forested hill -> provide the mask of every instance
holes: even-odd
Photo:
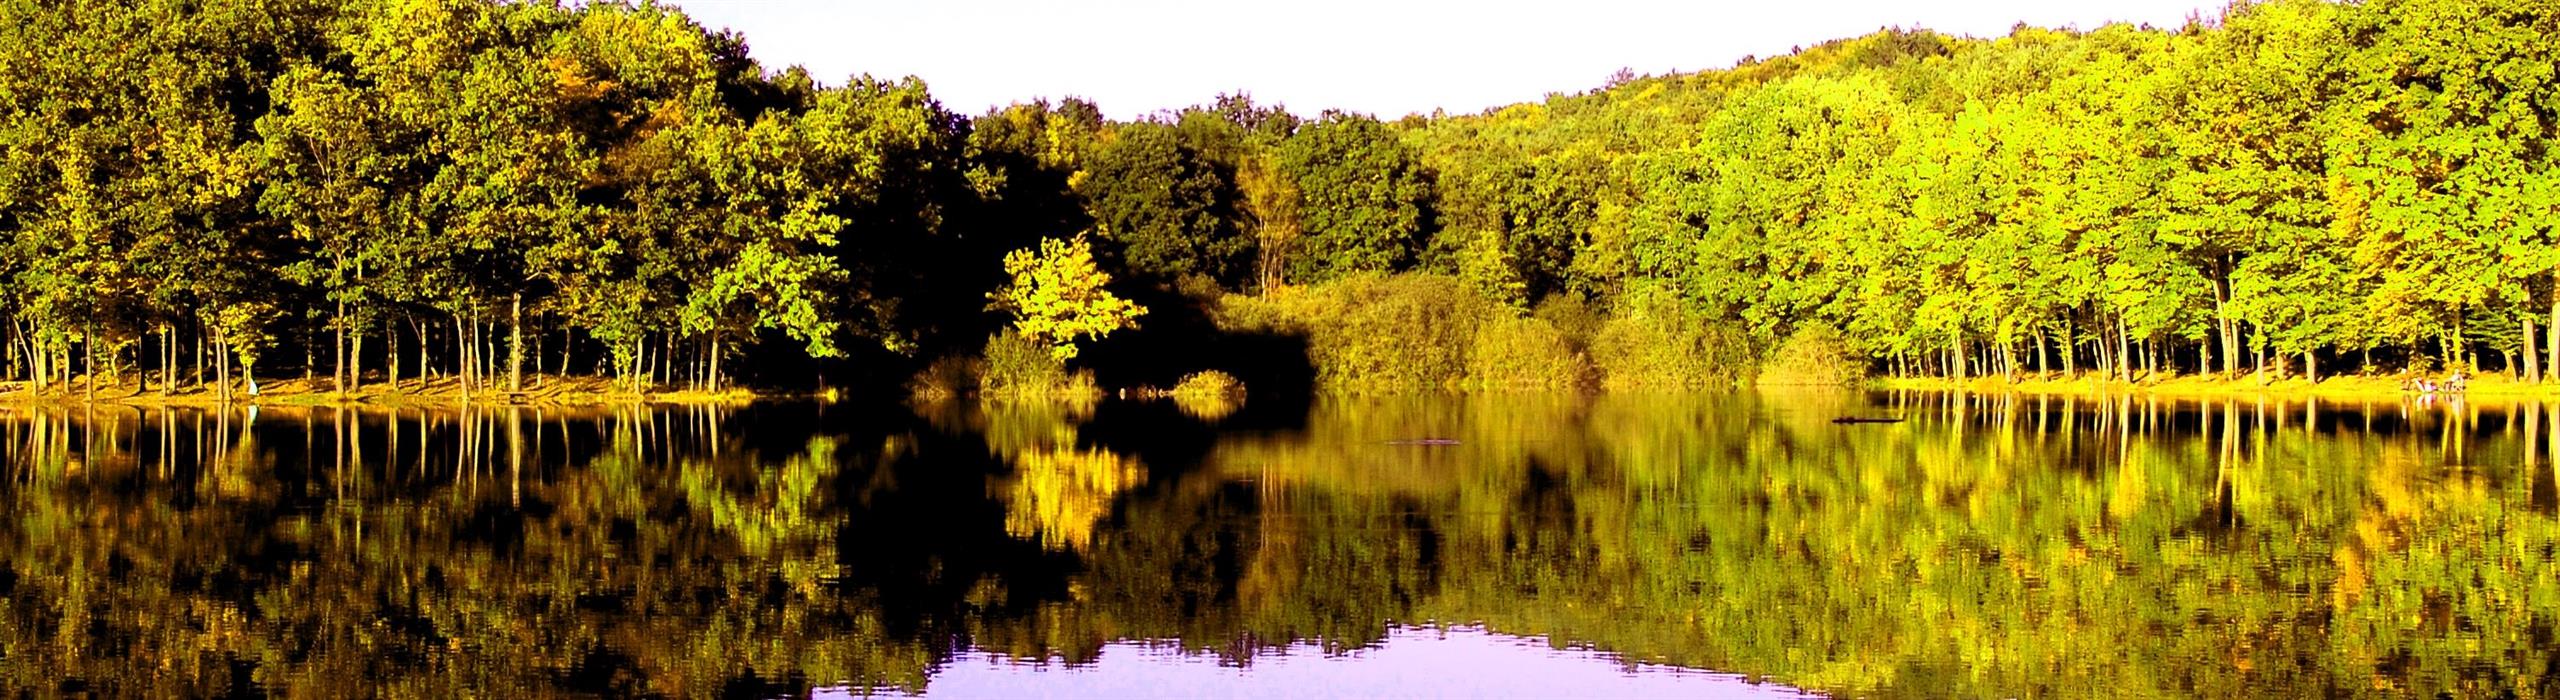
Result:
[[[1293,347],[1321,382],[1423,387],[1595,382],[1613,386],[1717,383],[1775,361],[1771,347],[1842,349],[1880,369],[1954,374],[2013,371],[2489,366],[2540,373],[2535,347],[2559,319],[2560,7],[2536,0],[2402,0],[2248,3],[2184,28],[2021,29],[1995,40],[1889,30],[1713,72],[1614,79],[1605,89],[1468,116],[1301,115],[1239,96],[1131,122],[1109,122],[1082,100],[1034,101],[970,118],[937,104],[921,80],[822,79],[749,61],[748,38],[708,31],[668,7],[449,0],[3,1],[0,9],[0,289],[10,379],[280,371],[404,378],[426,371],[482,382],[519,371],[609,374],[635,383],[710,383],[725,375],[796,387],[825,374],[902,378],[937,358],[978,355],[1010,319],[988,301],[1007,280],[1006,253],[1082,236],[1118,294],[1148,306],[1139,331],[1085,344],[1107,381],[1152,382]]]

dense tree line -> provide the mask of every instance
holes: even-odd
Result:
[[[936,312],[937,268],[915,261],[998,257],[951,231],[968,222],[967,122],[934,103],[920,82],[862,79],[825,87],[798,70],[767,72],[746,58],[746,44],[656,5],[509,3],[472,1],[8,3],[0,91],[8,128],[0,194],[12,374],[46,385],[83,373],[121,375],[126,362],[246,379],[270,356],[300,350],[303,369],[333,372],[335,387],[353,386],[369,370],[400,382],[428,372],[460,378],[462,388],[520,388],[524,372],[600,371],[630,380],[719,386],[722,359],[747,343],[789,344],[816,358],[843,355],[858,339],[893,349],[912,346],[923,331],[909,315]],[[1000,279],[991,262],[976,278]]]
[[[2022,28],[1996,41],[1890,31],[1717,72],[1627,81],[1606,91],[1427,124],[1411,133],[1438,174],[1452,249],[1472,235],[1492,236],[1510,253],[1533,295],[1568,289],[1605,297],[1657,285],[1768,342],[1814,325],[1840,329],[1864,353],[1891,367],[1957,373],[2101,369],[2122,376],[2176,366],[2215,373],[2271,368],[2316,374],[2323,358],[2346,356],[2376,371],[2425,364],[2496,366],[2539,377],[2544,354],[2559,355],[2559,186],[2560,52],[2545,38],[2560,27],[2560,11],[2546,3],[2487,0],[2390,0],[2350,4],[2286,0],[2236,5],[2220,18],[2167,31],[2114,25],[2083,33]]]
[[[855,77],[837,86],[749,61],[745,42],[652,4],[442,0],[55,2],[0,2],[0,269],[8,377],[63,387],[76,375],[217,379],[224,388],[279,364],[332,375],[331,386],[452,376],[464,389],[521,388],[524,373],[599,373],[642,384],[718,386],[742,353],[787,353],[909,369],[932,357],[975,352],[998,324],[987,295],[1006,282],[1005,254],[1085,234],[1101,265],[1140,296],[1198,303],[1380,273],[1443,273],[1524,319],[1566,327],[1555,306],[1727,327],[1765,347],[1808,330],[1839,331],[1854,350],[1897,372],[2244,370],[2349,358],[2369,369],[2494,357],[2530,376],[2558,354],[2560,91],[2559,10],[2526,0],[2274,0],[2175,28],[2030,29],[1989,40],[1890,30],[1706,73],[1613,79],[1607,88],[1477,114],[1382,119],[1337,111],[1306,117],[1244,97],[1118,123],[1080,99],[1026,102],[968,119],[940,106],[920,81]]]

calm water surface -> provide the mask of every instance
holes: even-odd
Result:
[[[2145,696],[2552,695],[2560,692],[2560,450],[2551,409],[2430,403],[2175,402],[1873,394],[1337,399],[1306,405],[954,405],[887,409],[782,404],[739,409],[248,410],[0,409],[0,688],[9,694],[538,696],[1307,697]],[[1900,424],[1835,426],[1838,415],[1906,416]]]

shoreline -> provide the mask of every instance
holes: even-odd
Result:
[[[621,390],[610,378],[527,374],[522,393],[492,388],[475,389],[466,401],[456,377],[366,383],[344,393],[328,388],[328,378],[282,380],[264,384],[256,397],[237,392],[226,402],[206,385],[189,385],[163,395],[156,386],[146,391],[134,382],[102,387],[92,401],[78,383],[57,384],[38,394],[26,380],[0,382],[0,406],[72,406],[91,404],[143,407],[277,406],[282,407],[370,406],[399,407],[480,406],[737,405],[776,401],[837,399],[837,392],[776,392],[734,387],[713,393],[696,389]],[[2135,396],[2182,399],[2335,399],[2364,401],[2456,398],[2455,394],[2406,392],[2397,376],[2344,375],[2313,382],[2297,377],[2181,375],[2126,381],[2085,373],[2065,377],[2057,373],[2023,375],[2013,380],[1997,376],[1954,379],[1943,377],[1879,377],[1866,380],[1863,389],[2088,397]],[[2560,382],[2527,383],[2499,373],[2474,377],[2460,399],[2506,401],[2560,401]],[[1148,397],[1132,390],[1121,398]],[[1114,396],[1116,392],[1096,392],[1095,398]]]
[[[500,388],[478,388],[465,397],[457,378],[407,379],[395,385],[388,382],[366,382],[342,392],[328,387],[327,377],[307,381],[297,378],[262,384],[256,397],[236,389],[227,402],[207,384],[184,385],[164,395],[155,383],[148,391],[132,381],[101,386],[93,401],[79,383],[57,384],[38,394],[27,381],[0,382],[0,405],[94,405],[207,408],[229,406],[323,407],[334,406],[423,407],[485,406],[594,406],[647,404],[694,405],[730,405],[783,400],[833,398],[833,392],[809,393],[762,392],[742,387],[714,392],[686,389],[633,392],[618,388],[612,379],[554,375],[526,375],[524,391],[513,392]]]
[[[2126,381],[2083,374],[2067,377],[2056,375],[2026,375],[2014,381],[1996,376],[1958,380],[1941,377],[1907,377],[1871,379],[1870,386],[1879,389],[2097,397],[2131,395],[2186,399],[2226,399],[2243,398],[2377,400],[2430,399],[2465,399],[2511,401],[2560,401],[2560,383],[2529,383],[2501,374],[2482,374],[2471,379],[2468,387],[2461,394],[2412,392],[2402,388],[2402,376],[2344,375],[2313,382],[2299,377],[2273,377],[2255,373],[2236,377],[2182,375]]]

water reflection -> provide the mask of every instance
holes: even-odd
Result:
[[[1236,688],[1282,688],[1322,674],[1347,694],[1405,692],[1359,680],[1429,673],[1405,649],[1512,667],[1484,645],[1545,638],[1555,674],[1703,669],[1845,694],[1964,696],[2552,695],[2560,601],[2560,449],[2552,407],[2396,402],[2173,401],[1929,394],[1338,399],[1294,407],[1263,401],[1212,417],[1168,402],[842,407],[407,410],[0,408],[0,496],[13,514],[0,529],[0,685],[21,693],[518,695],[562,693],[778,695],[842,687],[943,695],[985,680],[1061,691],[1222,668]],[[1903,423],[1834,425],[1849,414],[1899,416]],[[1469,624],[1449,647],[1438,622]]]
[[[1179,646],[1145,641],[1122,641],[1105,645],[1094,662],[1075,666],[973,651],[960,653],[940,670],[931,686],[921,693],[879,692],[865,688],[822,688],[813,695],[824,698],[878,697],[961,698],[1078,697],[1107,698],[1158,697],[1301,698],[1333,692],[1371,698],[1442,697],[1608,698],[1797,698],[1809,695],[1789,688],[1752,682],[1740,676],[1645,664],[1629,664],[1603,653],[1492,633],[1476,628],[1443,629],[1399,627],[1370,648],[1345,654],[1328,653],[1317,645],[1305,644],[1269,653],[1246,668],[1220,664],[1213,658],[1184,653]]]

